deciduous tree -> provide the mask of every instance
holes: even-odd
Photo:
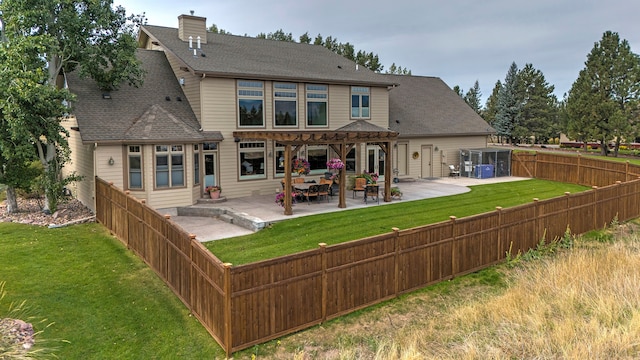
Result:
[[[63,71],[78,70],[81,76],[92,78],[103,91],[115,90],[124,82],[137,86],[142,81],[143,73],[134,52],[137,47],[135,35],[136,25],[140,23],[142,17],[127,17],[123,7],[113,8],[111,0],[85,1],[63,0],[44,0],[37,2],[25,0],[1,0],[0,7],[5,25],[5,34],[9,48],[14,49],[25,40],[38,39],[26,43],[26,47],[38,53],[30,57],[23,70],[10,65],[9,73],[22,70],[24,75],[30,71],[38,78],[17,77],[10,90],[12,96],[6,101],[3,116],[28,132],[29,138],[33,143],[45,173],[45,212],[55,210],[59,196],[58,188],[61,183],[60,169],[68,159],[69,151],[64,130],[59,121],[67,110],[65,105],[72,96],[60,89]]]

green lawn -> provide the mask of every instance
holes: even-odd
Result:
[[[6,297],[0,301],[0,318],[4,317],[10,304],[25,301],[29,309],[26,313],[34,317],[32,321],[37,330],[43,330],[45,324],[54,323],[36,338],[36,348],[40,343],[49,348],[57,348],[53,353],[61,359],[199,359],[225,358],[224,352],[197,320],[158,277],[140,260],[100,225],[90,224],[54,229],[9,223],[0,223],[0,282],[5,282]],[[47,319],[42,325],[38,322]]]
[[[530,180],[472,186],[470,192],[464,194],[413,201],[400,202],[393,204],[296,218],[276,223],[271,227],[250,235],[208,242],[204,245],[221,260],[236,265],[248,263],[316,248],[319,243],[335,244],[391,231],[393,227],[404,229],[446,220],[451,216],[462,217],[494,210],[497,206],[508,207],[530,202],[534,198],[545,199],[562,195],[566,192],[579,192],[588,189],[584,186],[534,179]]]

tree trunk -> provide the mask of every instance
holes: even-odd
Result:
[[[14,213],[18,211],[17,198],[15,188],[8,186],[6,190],[6,202],[7,206],[6,211],[10,214]]]

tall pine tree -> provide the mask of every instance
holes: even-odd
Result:
[[[516,141],[514,130],[519,126],[522,106],[521,100],[518,94],[519,81],[518,76],[518,67],[514,61],[506,74],[505,81],[498,94],[498,103],[495,123],[493,124],[498,136],[506,140],[513,145]]]
[[[620,39],[619,35],[615,32],[607,31],[587,56],[584,69],[580,71],[579,77],[572,86],[566,104],[568,120],[567,127],[575,132],[581,128],[588,129],[588,137],[592,137],[603,143],[601,147],[603,155],[607,155],[607,143],[614,141],[616,157],[622,141],[632,139],[637,131],[637,112],[640,95],[640,57],[631,51],[628,41]]]

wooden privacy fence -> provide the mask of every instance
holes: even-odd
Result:
[[[498,208],[491,212],[404,230],[394,229],[389,233],[329,246],[320,243],[317,249],[240,266],[225,265],[197,241],[174,223],[145,204],[100,179],[96,181],[96,218],[149,265],[171,288],[229,355],[234,352],[323,322],[434,283],[479,270],[502,261],[508,252],[526,251],[537,246],[541,239],[551,240],[563,236],[568,226],[572,233],[582,233],[602,227],[617,218],[621,221],[639,217],[640,184],[638,167],[623,163],[617,164],[596,160],[547,154],[513,153],[512,170],[514,176],[534,176],[539,178],[593,185],[592,190],[507,208]]]

